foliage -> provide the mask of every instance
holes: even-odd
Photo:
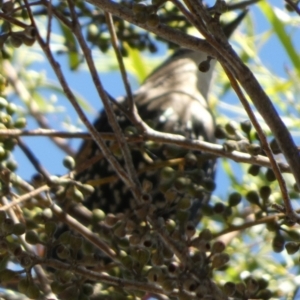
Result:
[[[1,4],[0,129],[0,168],[1,190],[0,225],[0,282],[5,296],[22,298],[22,294],[31,299],[118,299],[206,299],[297,299],[299,282],[299,256],[300,238],[298,230],[299,218],[289,210],[290,199],[295,210],[300,188],[295,169],[299,157],[286,152],[284,138],[293,143],[287,132],[292,134],[297,143],[299,132],[299,57],[296,44],[300,17],[298,2],[287,1],[286,8],[275,8],[268,2],[250,3],[250,11],[241,28],[237,30],[231,41],[242,62],[232,58],[229,47],[216,48],[214,43],[225,43],[212,26],[219,17],[221,0],[208,9],[199,4],[196,12],[194,1],[175,1],[154,0],[145,4],[130,0],[114,3],[107,1],[86,1],[34,2],[10,0]],[[91,85],[100,94],[99,82],[85,79],[98,76],[91,66],[96,66],[100,80],[104,82],[106,73],[119,71],[121,61],[116,59],[109,12],[113,15],[113,25],[121,53],[133,85],[143,81],[146,76],[162,59],[161,49],[169,53],[180,45],[210,51],[216,55],[226,72],[218,65],[214,88],[210,97],[211,108],[216,116],[218,145],[199,144],[197,149],[219,156],[217,187],[209,203],[203,206],[201,222],[196,226],[186,220],[189,205],[184,198],[177,205],[176,218],[154,220],[151,216],[150,205],[143,205],[132,221],[121,214],[110,214],[98,209],[90,210],[80,204],[94,189],[93,185],[73,179],[83,166],[76,165],[74,150],[68,139],[96,139],[92,127],[84,117],[101,108],[99,95],[92,91]],[[239,73],[243,62],[248,66],[270,98],[284,123],[278,123],[279,135],[266,115],[273,107],[258,108],[257,101]],[[172,181],[178,192],[190,190],[186,178],[178,177],[181,165],[194,158],[187,153],[176,168],[169,160],[163,163],[162,176]],[[292,62],[283,72],[279,61],[268,62],[266,55],[260,55],[264,46],[274,42],[274,35],[278,38],[282,54]],[[238,101],[232,88],[238,81],[251,101],[250,113],[254,110],[258,125]],[[131,127],[128,138],[140,142],[157,143],[156,136],[150,132],[139,132]],[[222,19],[232,18],[243,3],[229,2],[228,7],[229,13],[222,13]],[[258,12],[262,14],[269,24],[257,34],[254,27]],[[208,44],[189,38],[200,29]],[[169,145],[176,146],[178,139],[168,136],[164,139]],[[113,87],[123,85],[113,76]],[[88,129],[89,134],[81,134],[82,124]],[[22,150],[31,166],[19,155]],[[111,135],[102,135],[104,139],[114,139]],[[211,182],[207,182],[207,188],[213,189]],[[277,164],[271,163],[275,156]]]

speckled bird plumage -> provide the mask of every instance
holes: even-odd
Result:
[[[206,73],[199,73],[198,64],[207,58],[205,54],[197,53],[187,50],[180,50],[150,75],[134,94],[134,100],[142,119],[155,129],[159,131],[171,133],[178,133],[190,138],[214,142],[214,120],[207,103],[208,86],[212,75],[214,62],[211,69]],[[131,194],[120,180],[115,182],[97,187],[95,192],[83,203],[90,208],[100,208],[106,212],[116,213],[134,209],[135,203]],[[133,145],[132,155],[133,163],[138,171],[158,161],[180,157],[189,151],[181,151],[175,156],[166,154],[165,148],[169,146],[162,145],[156,149],[147,149],[147,145]],[[104,158],[78,175],[76,179],[85,182],[114,175],[112,168]],[[156,169],[142,174],[139,178],[142,182],[146,179],[152,183],[153,187],[150,193],[154,203],[163,202],[164,195],[159,191],[160,175],[160,170]],[[93,141],[88,141],[83,144],[77,156],[77,163],[81,163],[101,152]],[[112,132],[111,128],[108,123],[106,115],[102,111],[94,125],[100,132]],[[206,177],[214,178],[215,159],[211,159],[201,165]],[[115,109],[122,130],[131,125],[124,115],[116,108]],[[205,80],[207,87],[200,92],[198,88],[199,80]],[[118,102],[123,103],[127,99],[121,98]],[[198,202],[204,199],[197,199]],[[199,151],[196,155],[201,155]]]
[[[210,142],[215,142],[214,134],[215,126],[214,118],[208,106],[208,98],[216,59],[211,59],[209,71],[203,73],[198,70],[198,64],[207,59],[207,54],[184,49],[176,52],[152,73],[134,94],[134,101],[143,120],[156,130],[163,132],[180,134],[190,139],[199,139]],[[100,207],[105,213],[132,212],[136,209],[136,204],[131,193],[120,180],[114,180],[113,182],[96,187],[94,193],[86,199],[83,204],[91,209]],[[197,196],[190,197],[192,203],[190,211],[192,219],[198,219],[200,206],[209,200],[211,191],[203,189],[203,182],[214,179],[215,169],[215,158],[204,153],[198,151],[193,153],[197,158],[197,162],[192,166],[187,165],[174,167],[179,173],[192,180],[192,185],[200,187]],[[150,143],[130,144],[133,163],[138,172],[158,162],[174,158],[183,157],[189,152],[185,149],[176,149],[176,153],[170,154],[172,147],[165,145],[160,145],[156,148]],[[165,194],[166,188],[163,181],[160,168],[140,173],[139,178],[141,183],[150,182],[152,186],[149,192],[153,203],[157,204],[157,214],[167,217],[171,214],[174,207],[179,198],[185,197],[186,193],[181,191],[177,193],[173,203],[166,203]],[[104,157],[99,161],[77,175],[76,179],[85,183],[91,180],[107,178],[116,174]],[[76,158],[77,164],[81,164],[100,153],[100,149],[90,140],[83,143]],[[105,112],[101,112],[94,124],[95,128],[101,132],[111,132],[112,130],[108,122]],[[123,130],[132,125],[117,107],[113,105],[120,126]],[[118,102],[122,105],[126,105],[126,98],[118,98]],[[233,26],[227,34],[230,35],[236,26]],[[118,159],[122,163],[122,158],[117,154]],[[175,189],[170,185],[169,190]],[[199,175],[189,175],[195,173]]]

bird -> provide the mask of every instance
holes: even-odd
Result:
[[[144,197],[142,203],[136,201],[130,189],[116,176],[116,172],[102,154],[96,143],[91,139],[83,141],[75,157],[77,173],[71,182],[77,181],[77,186],[69,185],[62,187],[63,193],[56,189],[56,199],[66,212],[87,228],[89,238],[75,227],[62,223],[58,224],[53,238],[48,245],[46,257],[69,264],[67,271],[68,279],[67,288],[60,293],[60,299],[69,299],[71,289],[81,295],[82,291],[81,287],[82,283],[93,284],[96,280],[95,293],[102,299],[126,299],[131,292],[118,280],[118,288],[101,279],[93,280],[75,271],[70,285],[70,274],[74,266],[89,269],[87,274],[98,272],[105,276],[118,277],[144,284],[148,280],[161,286],[162,291],[166,292],[176,286],[180,290],[184,289],[184,282],[196,282],[209,290],[205,292],[205,298],[216,299],[228,299],[212,280],[211,255],[206,256],[207,244],[196,252],[188,250],[197,239],[190,239],[195,233],[195,227],[201,219],[203,205],[209,203],[211,194],[215,187],[216,157],[202,151],[193,151],[174,145],[143,141],[129,143],[132,161],[140,182]],[[203,52],[179,49],[149,75],[133,95],[133,100],[142,119],[149,126],[159,132],[178,134],[190,140],[196,139],[215,143],[215,118],[209,107],[208,100],[216,61]],[[130,138],[140,133],[127,117],[125,112],[128,102],[126,97],[120,97],[111,103],[119,125]],[[113,133],[105,111],[100,112],[94,123],[94,127],[100,132]],[[85,193],[81,203],[74,203],[71,193],[74,187],[82,188],[84,184],[93,185],[94,189],[89,195]],[[121,165],[124,166],[123,157],[116,141],[107,141],[107,145]],[[65,268],[57,268],[51,265],[47,269],[56,282],[63,277]],[[184,258],[177,271],[172,274],[169,268],[174,257],[174,265],[181,261],[174,256],[174,249],[178,249],[177,254],[182,251]],[[242,13],[234,21],[224,28],[224,33],[229,36],[246,14]],[[158,298],[154,295],[143,293],[143,299]],[[97,246],[90,240],[91,236],[102,241]],[[204,63],[207,72],[199,72],[199,65]],[[105,213],[96,217],[94,211],[100,209]]]
[[[212,143],[216,143],[215,134],[215,118],[208,104],[208,98],[211,86],[216,60],[199,51],[194,51],[187,49],[179,49],[149,75],[133,95],[133,100],[142,119],[152,128],[161,132],[179,134],[189,139],[198,139]],[[149,141],[130,145],[133,164],[138,173],[143,190],[148,196],[155,208],[154,214],[159,217],[169,218],[175,214],[179,205],[187,205],[189,212],[188,218],[197,224],[201,212],[201,206],[207,204],[215,187],[216,157],[200,151],[191,151],[172,145],[159,144]],[[83,205],[92,210],[98,208],[109,214],[126,213],[134,215],[139,208],[130,190],[121,180],[117,178],[115,172],[106,159],[102,158],[85,169],[77,173],[75,179],[81,182],[94,184],[95,191],[84,199]],[[90,159],[100,154],[101,151],[93,140],[86,140],[81,145],[75,158],[77,166],[84,164]],[[128,102],[126,97],[117,98],[117,104],[112,104],[120,127],[131,135],[135,135],[135,129],[120,107]],[[100,132],[112,132],[105,111],[101,111],[94,123],[94,127]],[[224,27],[225,36],[229,37],[245,15],[244,11],[231,23]],[[108,142],[109,146],[120,163],[124,164],[120,150],[114,146],[116,142]],[[199,71],[199,64],[203,62],[210,65],[205,72]],[[178,165],[172,165],[173,160],[182,158]]]

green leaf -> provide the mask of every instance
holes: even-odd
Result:
[[[143,58],[139,51],[137,49],[133,49],[125,44],[124,45],[129,54],[127,60],[126,58],[128,69],[130,65],[130,70],[129,70],[132,74],[134,71],[134,74],[139,82],[143,82],[149,73],[147,66],[143,60]]]
[[[78,52],[78,46],[75,38],[73,34],[70,29],[65,26],[61,23],[57,23],[59,24],[65,39],[65,46],[67,47],[68,51],[69,66],[71,70],[76,70],[78,67],[81,61],[80,56]]]
[[[285,49],[287,54],[291,60],[294,66],[298,71],[300,74],[300,63],[299,54],[295,51],[295,47],[293,44],[292,40],[288,34],[287,33],[282,19],[280,19],[276,13],[277,10],[273,7],[266,1],[262,1],[258,4],[264,14],[272,26],[274,31],[278,37],[282,45]]]

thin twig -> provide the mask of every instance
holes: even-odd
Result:
[[[11,202],[1,207],[0,206],[0,211],[5,211],[13,207],[14,206],[19,204],[23,202],[31,199],[35,197],[43,192],[47,191],[51,188],[49,186],[45,185],[44,185],[40,187],[31,191],[30,191]]]
[[[113,22],[113,19],[111,14],[105,12],[106,21],[107,23],[110,34],[112,45],[114,49],[117,59],[122,78],[126,92],[129,110],[132,111],[135,104],[134,104],[132,92],[131,87],[128,80],[127,74],[122,56],[119,47],[118,39],[115,30]]]
[[[142,142],[146,139],[150,141],[173,145],[177,145],[183,148],[194,150],[201,150],[213,154],[217,156],[231,159],[237,162],[241,162],[245,163],[258,165],[264,167],[270,168],[271,166],[270,162],[268,158],[260,155],[256,156],[252,156],[246,153],[237,151],[229,152],[224,151],[223,146],[221,145],[210,143],[199,140],[189,140],[179,135],[162,133],[154,130],[146,130],[143,137],[138,136],[134,137],[127,137],[127,143],[138,143]],[[89,133],[75,133],[64,132],[48,129],[25,130],[13,129],[0,129],[0,136],[3,137],[13,136],[11,137],[28,136],[52,136],[64,138],[69,138],[92,139]],[[85,168],[76,168],[76,172],[81,172],[88,167],[103,158],[104,154],[99,154],[81,164],[86,164]],[[103,139],[109,141],[116,141],[116,136],[112,133],[98,133]],[[285,163],[277,161],[281,172],[290,173],[291,171],[289,166]],[[110,147],[111,151],[118,149],[118,145]]]
[[[192,24],[195,22],[194,17],[186,8],[180,1],[176,0],[172,0],[172,2],[182,13],[188,21]]]
[[[29,136],[33,136],[37,137],[39,136],[56,137],[65,138],[63,139],[69,138],[90,139],[91,139],[91,137],[89,133],[74,132],[67,132],[59,131],[52,129],[44,129],[39,128],[39,129],[28,130],[14,129],[0,129],[0,136],[3,137],[10,137]],[[101,133],[102,137],[106,140],[115,140],[115,135],[112,133]]]
[[[193,0],[184,0],[185,4],[186,4],[190,11],[190,15],[193,17],[189,19],[189,20],[200,33],[207,39],[207,38],[209,34],[207,27],[208,23],[211,21],[211,17],[207,10],[203,5],[202,2],[197,3]],[[209,37],[212,38],[214,37]]]
[[[44,197],[40,197],[39,207],[49,207],[49,203],[51,204],[50,207],[58,219],[71,228],[78,232],[109,257],[115,260],[117,259],[115,252],[109,248],[110,247],[100,240],[98,236],[92,232],[78,221],[61,209],[61,208]],[[25,182],[19,177],[15,175],[16,176],[11,176],[11,180],[12,184],[17,185],[21,184],[22,186],[27,192],[26,194],[21,196],[17,199],[10,203],[6,203],[1,208],[0,206],[0,211],[4,211],[9,210],[14,206],[28,199],[31,199],[44,191],[49,191],[49,186],[45,185],[35,190],[32,186]]]
[[[47,31],[46,42],[49,46],[50,42],[51,29],[52,21],[52,0],[48,0],[47,11],[48,18]]]
[[[285,216],[285,214],[281,213],[280,214],[272,215],[264,217],[261,218],[256,220],[244,223],[240,225],[235,225],[225,229],[221,231],[216,234],[214,234],[214,239],[222,236],[222,235],[236,231],[240,231],[262,224],[266,224],[272,221],[274,221],[278,219],[279,218],[284,218]]]
[[[99,282],[110,285],[119,287],[130,290],[138,290],[152,293],[153,294],[162,294],[165,292],[160,288],[156,285],[144,282],[137,282],[137,280],[129,281],[131,280],[122,279],[118,277],[114,277],[103,273],[99,273],[85,268],[80,266],[76,266],[71,267],[73,272],[93,281]],[[36,256],[36,262],[46,266],[50,266],[57,269],[66,270],[70,271],[70,265],[54,259],[42,259]],[[174,297],[178,295],[175,291],[169,294]]]
[[[11,24],[13,24],[20,27],[25,29],[25,28],[29,26],[29,25],[26,24],[13,17],[10,16],[4,13],[1,13],[0,11],[0,19],[4,20]]]
[[[223,67],[225,72],[230,82],[232,87],[239,98],[243,106],[256,130],[263,148],[270,161],[272,168],[279,185],[285,206],[287,218],[300,220],[295,213],[291,204],[288,193],[287,188],[279,167],[275,159],[271,149],[265,135],[250,106],[248,102],[238,84],[232,73],[224,65]]]
[[[156,142],[165,143],[169,143],[172,139],[176,145],[193,150],[200,149],[212,154],[222,157],[230,158],[238,162],[242,162],[269,167],[271,166],[269,161],[266,157],[258,155],[259,156],[252,156],[248,154],[236,151],[230,152],[225,151],[222,145],[213,144],[204,141],[196,140],[189,140],[184,137],[179,135],[175,135],[167,133],[163,133],[153,130],[149,126],[144,134],[145,138]],[[290,167],[286,164],[281,164],[282,167],[287,173]]]
[[[145,167],[138,170],[138,175],[140,175],[147,172],[160,169],[167,166],[175,166],[182,165],[186,162],[184,158],[176,158],[174,159],[170,159],[170,160],[154,162],[153,164],[146,165]],[[119,178],[115,175],[111,175],[113,176],[106,177],[102,177],[99,179],[92,179],[87,181],[87,183],[93,186],[97,186],[104,185],[110,183],[116,182]]]
[[[119,143],[123,156],[125,163],[126,168],[128,175],[123,176],[123,172],[119,172],[120,177],[122,180],[128,187],[131,191],[137,203],[141,202],[140,197],[142,193],[140,184],[133,164],[130,150],[123,133],[118,123],[107,95],[104,89],[99,77],[89,48],[86,43],[81,31],[81,27],[74,11],[73,15],[74,19],[73,20],[74,25],[73,27],[73,31],[80,45],[82,50],[91,74],[94,84],[99,95],[102,100],[107,116],[109,122],[114,132],[117,136],[117,142]],[[73,3],[69,2],[70,10],[74,10]],[[117,172],[119,168],[122,171],[123,169],[118,163],[118,169],[114,167]]]
[[[51,6],[52,14],[65,25],[69,28],[73,27],[72,26],[72,24],[69,19],[58,10],[51,4]],[[44,10],[48,11],[48,6],[50,5],[50,1],[41,0],[40,2],[47,8]]]
[[[242,1],[237,3],[227,4],[227,11],[236,11],[238,9],[245,9],[247,7],[251,6],[253,4],[257,3],[262,0],[245,0],[247,1]]]
[[[79,233],[83,236],[90,242],[94,245],[109,257],[114,260],[117,260],[117,256],[115,252],[106,244],[99,238],[97,234],[93,233],[90,229],[83,225],[74,218],[65,212],[57,205],[53,203],[50,207],[53,212],[56,216],[63,224],[67,224],[70,228],[74,229],[75,231]]]
[[[298,5],[299,5],[299,2],[295,2],[291,0],[285,0],[286,3],[292,7],[299,16],[300,16],[300,9]]]
[[[275,109],[273,104],[254,76],[251,71],[241,60],[228,43],[223,41],[212,46],[208,43],[200,39],[190,36],[170,27],[160,24],[156,27],[152,27],[145,23],[138,21],[131,10],[125,6],[108,0],[87,0],[101,9],[140,27],[152,32],[169,41],[174,42],[183,47],[197,51],[203,51],[209,55],[214,57],[229,69],[237,78],[250,97],[257,109],[264,119],[275,137],[292,170],[298,186],[300,189],[300,154],[288,130]],[[211,32],[214,33],[214,28]]]
[[[46,275],[41,265],[34,265],[33,268],[35,272],[43,290],[49,298],[50,297],[54,297],[50,287],[50,284]],[[21,241],[22,245],[27,252],[31,254],[35,254],[34,248],[25,241],[25,235],[18,236],[18,237]],[[10,208],[7,212],[10,218],[13,220],[14,224],[19,223],[19,220],[14,210],[15,209]],[[5,205],[9,204],[8,199],[7,201],[6,197],[2,197],[2,204]]]
[[[6,77],[16,92],[18,96],[22,99],[27,106],[29,110],[31,115],[35,118],[40,127],[45,129],[52,130],[51,129],[46,118],[41,114],[39,109],[37,105],[29,92],[22,81],[20,80],[16,71],[8,60],[3,60],[2,65],[5,72]],[[68,145],[65,141],[57,137],[52,137],[51,140],[61,149],[69,155],[73,156],[74,152]]]
[[[69,100],[73,106],[81,120],[85,125],[95,141],[115,170],[120,177],[128,186],[132,186],[131,182],[128,178],[126,173],[117,160],[109,150],[104,141],[100,136],[97,131],[88,120],[80,106],[77,102],[76,98],[74,94],[70,88],[61,70],[60,65],[56,61],[53,56],[51,51],[48,46],[43,40],[38,31],[37,32],[37,39],[48,60],[52,67],[64,91],[66,96]]]

